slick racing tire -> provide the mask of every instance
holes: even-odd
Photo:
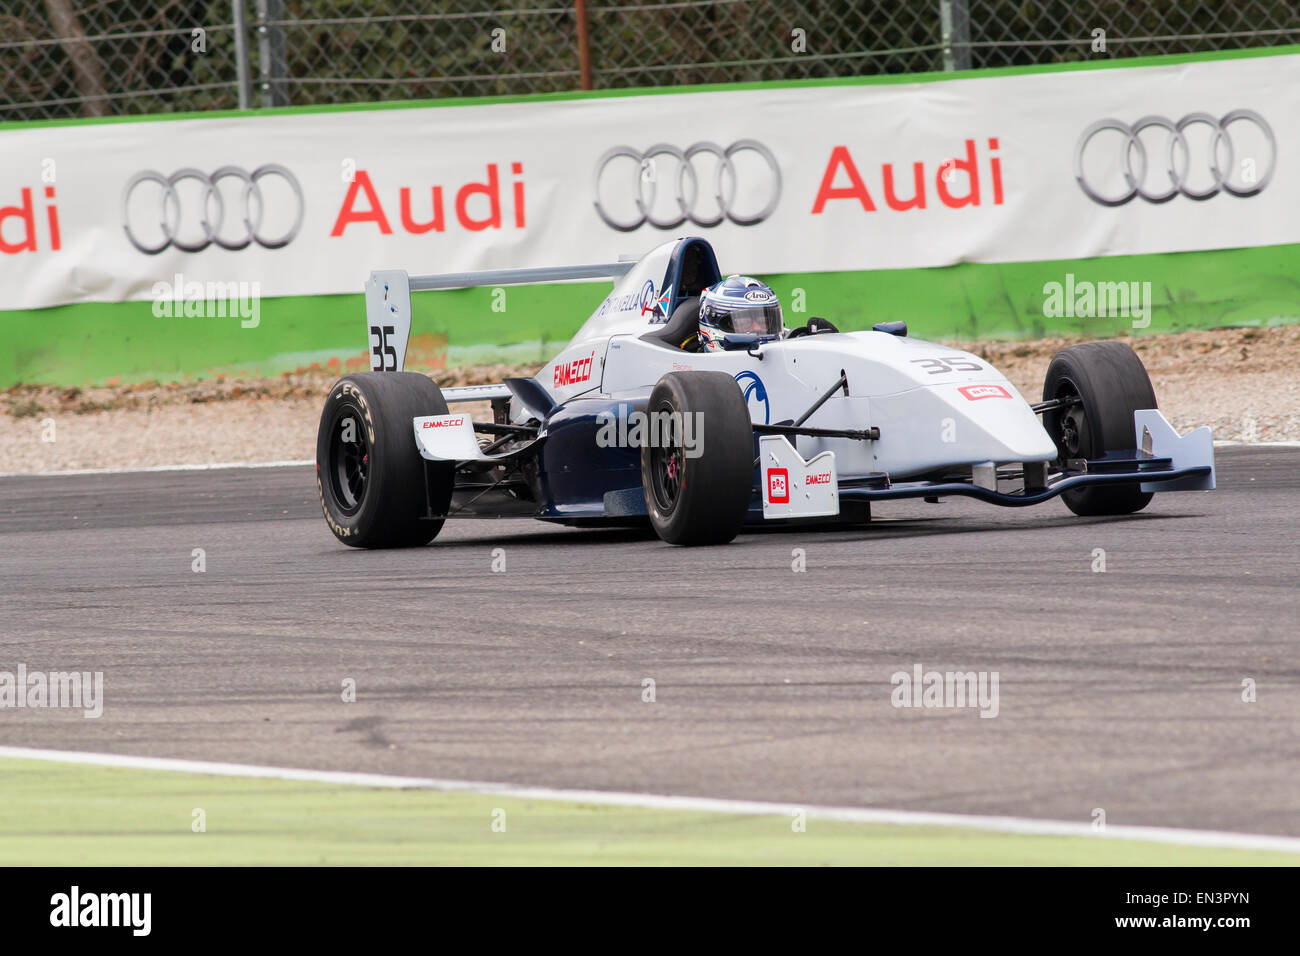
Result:
[[[723,544],[735,538],[742,526],[751,500],[755,456],[752,424],[745,399],[734,378],[724,372],[693,372],[665,374],[653,388],[646,410],[650,427],[641,448],[641,469],[646,506],[654,531],[666,542],[679,545]],[[666,436],[652,423],[664,421],[663,412],[675,415],[678,422],[693,421]],[[687,448],[685,439],[691,437],[694,449]]]
[[[319,422],[316,456],[318,491],[326,520],[339,542],[358,548],[392,548],[425,545],[440,532],[444,520],[426,518],[426,514],[446,515],[454,484],[454,463],[428,462],[419,454],[411,422],[414,417],[447,414],[447,406],[438,386],[424,374],[410,372],[367,372],[348,375],[333,386]]]
[[[1106,452],[1136,448],[1134,411],[1158,407],[1150,379],[1138,355],[1127,345],[1113,340],[1072,346],[1058,352],[1049,365],[1043,391],[1043,399],[1078,398],[1077,404],[1044,413],[1044,426],[1057,445],[1060,460],[1101,458]],[[1153,494],[1141,491],[1139,483],[1084,487],[1064,491],[1061,496],[1069,509],[1080,516],[1121,515],[1141,511],[1150,501]]]

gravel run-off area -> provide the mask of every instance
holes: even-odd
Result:
[[[63,470],[312,460],[321,402],[338,375],[328,368],[312,367],[271,379],[227,379],[78,389],[19,385],[0,393],[0,443],[9,451],[0,473],[34,473]],[[1178,430],[1210,425],[1217,440],[1259,442],[1300,440],[1300,325],[1137,337],[1130,339],[1151,375],[1160,407]],[[1056,350],[1080,340],[1052,339],[1017,343],[949,343],[990,360],[1031,401],[1039,398],[1046,367]],[[532,375],[537,367],[490,366],[429,372],[440,385],[497,383],[506,375]]]

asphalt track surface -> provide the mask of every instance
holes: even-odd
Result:
[[[674,549],[639,531],[568,530],[532,521],[452,521],[429,548],[360,553],[335,543],[320,514],[311,468],[0,479],[0,669],[104,671],[105,711],[98,721],[69,710],[0,709],[0,742],[12,745],[553,786],[1090,821],[1100,807],[1108,822],[1300,835],[1300,667],[1297,663],[1300,449],[1219,448],[1219,491],[1159,495],[1145,514],[1125,519],[1076,519],[1060,502],[1008,510],[961,500],[879,504],[872,525],[851,530],[758,532],[716,549]],[[891,674],[923,669],[999,672],[999,715],[987,720],[974,709],[894,708]],[[792,572],[792,549],[806,550],[806,572]],[[356,680],[356,703],[342,702],[343,680]],[[1242,702],[1243,679],[1256,681],[1257,701]],[[206,571],[192,571],[194,548],[203,548]],[[1093,572],[1096,548],[1105,549],[1106,572]],[[655,702],[643,702],[645,678],[654,679]],[[507,568],[493,573],[493,550],[500,548]]]

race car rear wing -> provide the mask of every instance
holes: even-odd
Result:
[[[371,371],[403,371],[410,334],[412,313],[410,295],[412,291],[438,290],[551,282],[584,279],[619,278],[636,265],[633,260],[612,263],[572,266],[495,270],[416,276],[411,276],[403,270],[380,270],[372,272],[365,286],[367,321],[370,346]],[[448,401],[467,401],[493,397],[486,395],[448,397]]]
[[[443,399],[449,404],[461,402],[494,401],[509,399],[513,394],[510,388],[503,384],[498,385],[481,385],[441,388]]]
[[[449,404],[460,402],[488,401],[492,402],[515,398],[531,415],[543,420],[555,406],[554,402],[534,378],[507,378],[502,384],[461,386],[440,389],[444,400]]]

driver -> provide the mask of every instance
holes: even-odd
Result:
[[[748,348],[777,339],[838,332],[837,328],[825,318],[812,317],[805,326],[788,330],[784,326],[781,306],[775,292],[760,280],[746,276],[733,275],[709,288],[704,289],[700,296],[698,341],[700,350],[714,352],[739,348]],[[681,346],[694,352],[695,342]],[[736,336],[744,336],[743,342],[737,340]]]
[[[751,348],[757,344],[781,338],[785,331],[780,303],[772,289],[760,280],[746,276],[733,275],[701,292],[699,312],[699,340],[704,351],[716,352],[734,348]],[[744,336],[743,343],[735,340],[737,336]]]

